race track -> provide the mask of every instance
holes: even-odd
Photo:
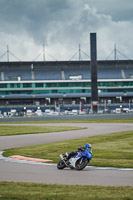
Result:
[[[0,181],[30,182],[47,183],[53,184],[55,183],[59,184],[86,185],[106,185],[110,186],[112,185],[129,186],[133,186],[133,169],[120,169],[106,168],[108,169],[102,168],[97,168],[89,166],[82,171],[70,170],[71,169],[57,170],[57,169],[55,164],[49,164],[47,165],[43,163],[30,163],[32,162],[24,163],[23,161],[13,162],[5,160],[1,157],[0,160]],[[0,136],[0,151],[4,150],[4,149],[22,146],[32,145],[39,144],[44,144],[53,142],[66,140],[79,138],[96,135],[114,133],[112,132],[117,132],[129,130],[133,130],[133,124],[123,123],[124,124],[94,123],[78,123],[80,124],[74,123],[71,124],[67,123],[64,124],[63,123],[59,124],[35,124],[33,125],[50,126],[74,126],[85,127],[88,129],[78,130],[80,131],[59,132],[51,133],[26,135],[14,136]],[[29,124],[22,124],[26,126]],[[90,142],[86,141],[88,143]]]

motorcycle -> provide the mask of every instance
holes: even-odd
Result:
[[[70,153],[66,152],[66,155],[62,154],[59,155],[61,159],[57,165],[57,168],[60,169],[65,169],[63,168],[68,167],[72,169],[81,170],[85,168],[88,164],[90,161],[92,157],[92,151],[91,153],[88,149],[84,149],[84,150],[77,152],[75,155],[68,159],[68,154]]]

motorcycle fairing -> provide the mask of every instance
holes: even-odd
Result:
[[[78,160],[82,157],[78,157],[74,156],[74,157],[69,159],[69,163],[71,163],[69,165],[75,168],[75,165],[77,161]]]
[[[75,163],[76,165],[77,160],[81,159],[81,157],[86,160],[88,159],[89,161],[92,157],[92,154],[87,150],[83,151],[85,152],[77,152],[77,154],[73,157],[69,159],[69,162],[71,166],[75,168]]]

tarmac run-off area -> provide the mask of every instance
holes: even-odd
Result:
[[[67,169],[61,170],[57,170],[56,164],[48,163],[50,164],[44,163],[38,163],[30,161],[17,160],[10,158],[4,158],[1,153],[0,158],[0,180],[3,181],[28,182],[44,183],[57,184],[85,185],[103,185],[114,186],[112,185],[119,186],[133,186],[133,169],[104,168],[100,167],[93,167],[89,166],[84,169],[85,170],[79,171]],[[20,124],[25,126],[29,125],[36,126],[68,126],[87,127],[87,129],[73,131],[48,133],[23,135],[13,136],[0,136],[0,150],[1,152],[6,149],[11,148],[41,144],[51,143],[52,142],[61,141],[79,138],[97,135],[113,133],[114,132],[118,132],[122,131],[133,130],[133,124],[129,123],[79,123],[55,123],[53,124]],[[13,124],[11,125],[19,126],[19,124]],[[86,142],[89,143],[89,141]]]

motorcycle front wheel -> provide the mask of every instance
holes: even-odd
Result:
[[[63,169],[67,166],[65,164],[62,160],[58,162],[60,163],[57,164],[57,168],[59,169]]]
[[[88,164],[88,160],[83,159],[79,159],[79,161],[78,159],[75,165],[76,170],[80,170],[84,169],[87,165]]]

